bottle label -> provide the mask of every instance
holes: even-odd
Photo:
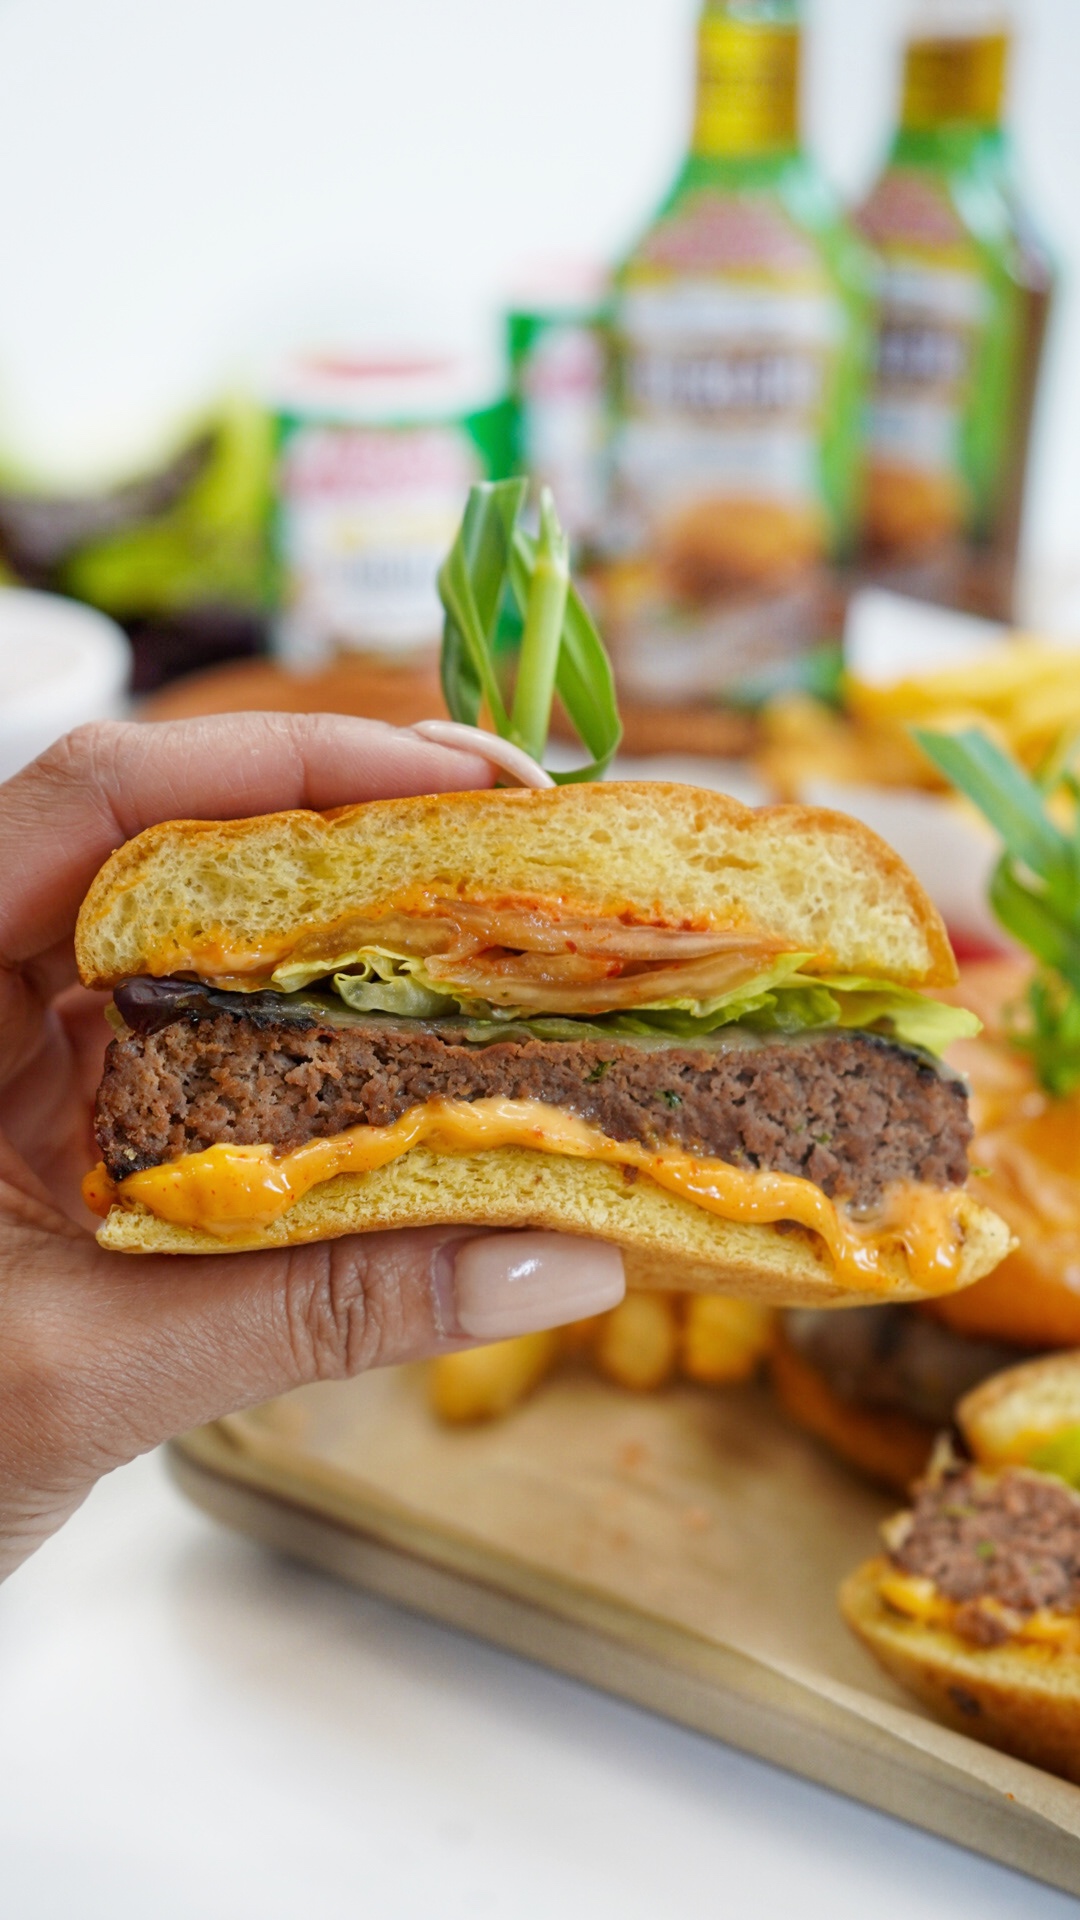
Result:
[[[773,199],[754,194],[717,196],[703,190],[655,228],[625,275],[614,319],[618,372],[618,421],[612,447],[615,542],[627,557],[623,666],[636,691],[682,698],[717,689],[761,664],[761,648],[790,652],[818,637],[823,568],[837,532],[823,486],[823,446],[834,367],[847,337],[847,317],[812,244]]]
[[[698,86],[692,150],[699,155],[728,156],[775,153],[794,149],[797,143],[800,37],[797,25],[759,24],[740,21],[706,11],[700,22],[698,44]]]
[[[327,423],[284,415],[279,422],[279,452],[276,479],[275,544],[281,582],[278,651],[295,663],[314,663],[340,649],[398,655],[437,645],[443,619],[435,579],[457,527],[470,484],[484,476],[477,448],[463,423],[384,426]]]
[[[995,128],[1001,121],[1009,47],[1008,34],[1002,32],[986,35],[916,39],[908,44],[905,59],[901,121],[906,131],[924,131],[950,125],[965,125],[977,128]]]
[[[875,373],[869,417],[866,530],[869,547],[882,554],[912,556],[968,533],[978,520],[986,494],[968,457],[973,413],[987,402],[979,390],[980,350],[993,313],[993,291],[984,266],[944,187],[923,170],[895,169],[887,173],[862,213],[861,224],[878,251],[878,328]]]

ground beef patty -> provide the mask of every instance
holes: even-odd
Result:
[[[883,1411],[901,1411],[935,1429],[950,1424],[958,1399],[993,1374],[1031,1355],[1006,1343],[975,1339],[898,1304],[849,1309],[842,1313],[812,1309],[794,1309],[783,1314],[783,1333],[788,1344],[821,1375],[834,1395],[851,1406]]]
[[[359,1124],[387,1125],[434,1096],[471,1101],[493,1096],[538,1100],[575,1114],[616,1140],[677,1146],[737,1165],[800,1174],[832,1194],[871,1205],[887,1182],[906,1178],[946,1187],[964,1182],[970,1126],[963,1083],[939,1074],[923,1056],[872,1035],[839,1032],[725,1048],[640,1046],[627,1039],[550,1040],[521,1036],[475,1045],[437,1024],[372,1018],[355,1027],[277,1020],[261,1006],[247,1015],[213,1011],[119,1038],[110,1045],[96,1107],[97,1144],[113,1179],[220,1142],[269,1145],[280,1153]]]
[[[1070,1611],[1080,1606],[1080,1496],[1054,1477],[1011,1467],[993,1476],[971,1467],[920,1488],[907,1534],[892,1549],[890,1559],[902,1572],[929,1578],[944,1596],[959,1603],[956,1631],[982,1645],[996,1644],[1008,1638],[1008,1626],[979,1604],[989,1598],[1022,1615],[1043,1607]]]

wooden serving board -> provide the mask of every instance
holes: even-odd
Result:
[[[170,1451],[179,1485],[209,1514],[263,1542],[382,1595],[721,1739],[1076,1894],[1080,1892],[1080,1790],[942,1727],[896,1689],[850,1636],[834,1607],[841,1577],[876,1547],[876,1528],[890,1505],[825,1458],[755,1388],[712,1392],[685,1386],[654,1397],[625,1395],[585,1374],[563,1374],[503,1422],[479,1429],[447,1430],[429,1414],[419,1372],[407,1369],[302,1391],[188,1435]]]

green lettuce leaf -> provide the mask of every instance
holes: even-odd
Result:
[[[456,1014],[459,1010],[458,1000],[424,983],[417,975],[419,963],[414,966],[401,958],[381,954],[368,957],[366,965],[356,972],[338,972],[333,975],[333,989],[350,1009],[362,1012],[381,1012],[422,1019]]]
[[[390,980],[404,976],[415,976],[423,973],[423,961],[394,951],[378,947],[367,947],[316,961],[288,961],[279,966],[271,976],[271,985],[282,993],[292,993],[307,987],[315,981],[344,976],[346,969],[360,981]]]
[[[273,985],[284,993],[300,992],[317,980],[327,983],[350,1010],[428,1019],[465,1014],[472,1023],[466,1038],[477,1045],[501,1036],[511,1024],[542,1037],[554,1039],[609,1034],[693,1041],[737,1022],[756,1031],[791,1033],[835,1027],[882,1032],[903,1043],[941,1054],[954,1040],[978,1033],[981,1024],[973,1014],[928,998],[917,992],[862,976],[811,976],[800,971],[812,955],[786,955],[736,989],[708,1000],[671,998],[625,1012],[570,1019],[492,1007],[481,1001],[454,995],[429,976],[423,959],[372,945],[327,961],[283,964],[273,974]]]
[[[981,1030],[981,1021],[969,1010],[931,999],[913,990],[854,976],[824,978],[820,983],[836,997],[839,1008],[838,1024],[844,1027],[867,1029],[887,1025],[893,1038],[940,1054],[956,1040],[976,1036]]]
[[[1080,1425],[1065,1428],[1032,1451],[1028,1457],[1026,1464],[1033,1468],[1059,1477],[1075,1488],[1080,1489]]]

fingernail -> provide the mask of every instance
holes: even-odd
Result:
[[[457,1325],[471,1338],[494,1341],[555,1326],[603,1312],[618,1304],[625,1290],[622,1256],[617,1248],[595,1240],[542,1232],[517,1232],[467,1240],[455,1250],[454,1285]]]

